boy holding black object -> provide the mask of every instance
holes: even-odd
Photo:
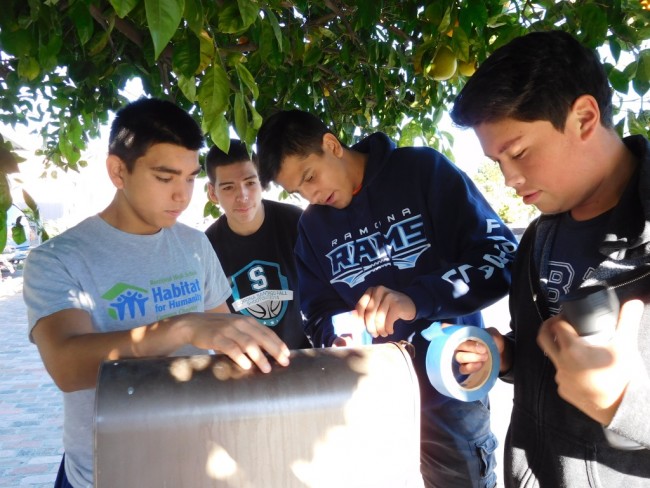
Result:
[[[457,98],[451,116],[457,125],[474,128],[485,153],[499,164],[507,186],[513,187],[526,203],[534,205],[543,213],[525,231],[514,264],[510,298],[511,332],[504,336],[491,329],[501,353],[501,372],[505,380],[514,382],[514,403],[506,447],[505,486],[577,487],[582,486],[625,487],[648,486],[650,475],[650,376],[650,306],[642,304],[650,298],[650,144],[642,136],[619,137],[613,127],[611,93],[605,71],[596,54],[565,32],[536,32],[516,39],[495,51],[475,72]],[[614,291],[622,305],[615,334],[610,341],[599,345],[581,338],[562,313],[562,300],[570,293],[591,285]],[[465,373],[482,368],[484,348],[465,342],[456,353]]]
[[[296,248],[303,311],[307,319],[307,332],[316,347],[347,345],[346,339],[335,335],[331,317],[353,309],[376,342],[410,340],[415,348],[415,365],[420,385],[422,405],[421,471],[427,487],[494,487],[496,483],[494,452],[497,440],[490,430],[488,396],[473,402],[462,402],[437,393],[428,381],[425,365],[428,342],[420,333],[436,320],[482,327],[480,310],[504,296],[509,286],[509,265],[516,246],[512,235],[467,176],[435,150],[425,147],[398,148],[386,135],[377,132],[350,148],[343,145],[321,120],[305,112],[295,110],[280,112],[265,120],[257,138],[261,184],[274,180],[290,192],[298,192],[311,203],[301,217]],[[387,421],[400,422],[388,412]]]

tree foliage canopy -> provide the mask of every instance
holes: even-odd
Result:
[[[10,125],[40,123],[45,167],[77,170],[85,165],[82,154],[89,138],[95,137],[110,113],[126,103],[121,92],[130,79],[139,77],[148,95],[172,99],[195,115],[212,142],[225,149],[228,145],[230,125],[247,144],[252,144],[262,119],[276,109],[292,107],[307,110],[329,122],[344,142],[352,142],[353,135],[381,130],[409,145],[417,138],[437,148],[447,150],[436,124],[473,69],[497,47],[529,31],[564,28],[592,48],[607,46],[614,60],[626,59],[624,67],[607,66],[612,87],[619,92],[645,95],[650,87],[650,51],[642,46],[650,36],[650,13],[644,0],[429,0],[208,0],[4,0],[0,16],[0,122]],[[0,249],[4,246],[2,227],[7,198],[2,182],[13,167],[0,161]],[[648,113],[643,110],[628,114],[628,130],[647,133]]]

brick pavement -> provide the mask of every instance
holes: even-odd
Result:
[[[27,338],[27,323],[25,306],[22,299],[22,277],[0,282],[0,487],[52,487],[62,455],[62,395],[44,369],[36,348]]]

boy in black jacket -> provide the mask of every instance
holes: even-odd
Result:
[[[296,248],[303,310],[307,318],[307,332],[316,347],[346,345],[346,339],[335,335],[331,316],[354,309],[376,342],[410,340],[415,347],[415,366],[419,379],[422,403],[421,471],[427,486],[452,487],[494,487],[496,483],[494,452],[497,440],[490,430],[488,398],[466,403],[444,396],[433,389],[426,376],[425,361],[428,342],[420,333],[434,321],[483,326],[480,310],[504,296],[510,283],[509,266],[515,246],[515,239],[468,177],[433,148],[397,147],[385,134],[376,133],[347,149],[323,122],[308,113],[294,110],[277,113],[263,123],[257,139],[261,183],[274,180],[290,192],[298,192],[311,203],[301,217]],[[400,422],[386,412],[387,422]]]
[[[608,486],[647,486],[650,475],[650,424],[647,419],[650,402],[650,329],[647,325],[650,308],[635,298],[647,302],[650,289],[650,145],[641,135],[621,139],[613,128],[611,94],[605,71],[596,54],[564,32],[537,32],[516,39],[494,52],[471,77],[455,102],[451,117],[457,125],[474,128],[485,153],[499,164],[507,185],[543,213],[524,234],[515,260],[510,297],[511,332],[505,336],[491,330],[501,352],[501,374],[514,383],[514,404],[506,447],[505,486]],[[562,297],[572,290],[599,284],[614,290],[623,305],[614,339],[603,345],[592,345],[579,336],[562,315]],[[482,367],[481,347],[464,344],[456,356],[468,373]],[[637,327],[643,313],[642,327]]]

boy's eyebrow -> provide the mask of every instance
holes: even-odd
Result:
[[[501,154],[505,151],[522,137],[521,135],[518,135],[503,143],[501,147],[499,149],[497,153],[497,154]]]
[[[217,186],[221,187],[222,186],[234,184],[234,181],[222,181],[224,182],[219,182]],[[248,180],[258,179],[258,175],[254,175],[256,174],[248,176],[244,178],[243,177],[243,181],[250,181]]]
[[[158,172],[167,173],[179,176],[182,175],[182,171],[164,166],[159,166],[151,168],[151,169]],[[191,176],[195,176],[199,174],[201,172],[201,168],[199,165],[191,174]]]
[[[302,174],[299,182],[297,186],[297,188],[301,188],[300,187],[304,182],[306,178],[307,173],[309,172],[309,168],[305,168]],[[285,188],[285,191],[290,194],[297,193],[299,189],[291,190],[287,189],[289,188]]]

